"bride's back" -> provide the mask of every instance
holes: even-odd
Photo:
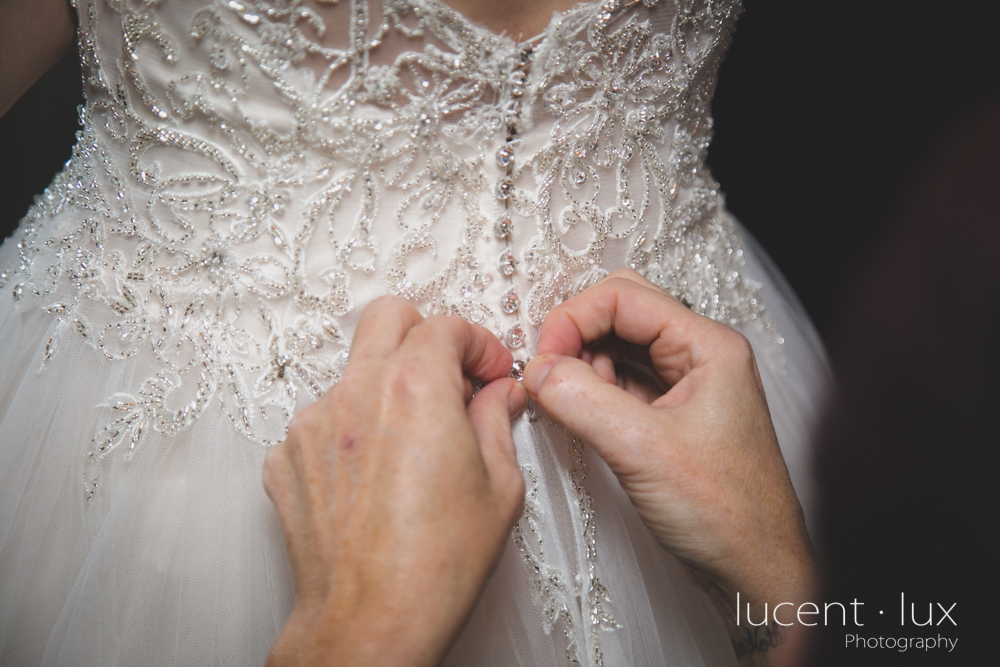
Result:
[[[744,278],[745,247],[704,161],[711,131],[709,105],[717,70],[739,9],[738,2],[618,0],[564,7],[533,40],[517,42],[472,22],[439,0],[77,0],[86,98],[82,133],[71,161],[0,251],[0,359],[1,415],[0,474],[0,661],[83,665],[260,663],[290,607],[291,591],[280,531],[259,485],[261,446],[282,439],[289,418],[338,381],[362,306],[383,293],[403,295],[425,312],[458,315],[491,329],[522,361],[531,355],[541,320],[552,306],[622,265],[635,268],[698,311],[744,330],[759,349],[777,427],[797,484],[814,392],[803,389],[821,366],[787,314],[781,296],[758,264],[754,281]],[[710,605],[649,537],[605,466],[539,415],[519,420],[514,433],[528,488],[527,513],[452,658],[462,664],[561,664],[570,656],[590,664],[719,664],[732,660],[728,640]]]

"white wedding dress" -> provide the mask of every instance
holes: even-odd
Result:
[[[361,309],[378,294],[402,294],[426,313],[456,314],[493,330],[521,361],[530,357],[544,313],[617,267],[633,267],[696,310],[742,330],[755,346],[776,428],[796,486],[809,510],[808,445],[827,377],[822,348],[789,289],[733,219],[703,161],[712,131],[709,105],[717,70],[740,7],[734,0],[607,0],[556,15],[542,36],[520,44],[476,26],[435,0],[77,0],[86,102],[74,156],[0,251],[0,664],[77,666],[261,665],[293,602],[291,577],[278,520],[260,485],[265,448],[282,438],[289,417],[338,381]],[[516,444],[527,485],[526,508],[497,569],[446,665],[733,665],[733,650],[715,610],[648,534],[605,465],[543,416],[529,413],[515,423]]]

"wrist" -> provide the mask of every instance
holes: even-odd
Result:
[[[267,667],[340,667],[347,664],[353,667],[381,667],[389,664],[400,667],[430,667],[440,660],[447,645],[436,632],[421,632],[423,625],[418,619],[411,619],[407,622],[395,622],[393,610],[386,608],[365,611],[356,609],[347,614],[340,607],[311,610],[296,606],[272,647],[268,657]]]
[[[806,628],[798,622],[797,612],[802,604],[810,602],[818,591],[818,564],[810,545],[806,550],[795,550],[781,558],[775,558],[759,570],[756,577],[744,577],[740,583],[713,581],[706,587],[709,597],[722,617],[741,667],[778,667],[795,664],[801,645],[806,639]]]

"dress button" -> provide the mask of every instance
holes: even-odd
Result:
[[[525,339],[525,333],[522,327],[519,323],[514,323],[507,331],[505,335],[505,341],[508,347],[512,349],[519,349],[524,345]]]
[[[514,156],[514,151],[510,143],[506,144],[497,151],[496,160],[499,166],[506,168],[512,163]]]
[[[508,314],[512,314],[518,310],[520,303],[519,298],[513,288],[509,288],[501,297],[501,306],[504,312]]]
[[[503,214],[496,222],[494,226],[494,233],[497,238],[502,239],[508,238],[513,230],[513,224],[510,218]]]
[[[498,268],[501,274],[509,278],[514,273],[517,261],[511,251],[507,248],[500,256],[498,260]]]
[[[497,197],[502,200],[508,199],[514,190],[513,180],[509,177],[504,177],[497,183],[496,190]]]

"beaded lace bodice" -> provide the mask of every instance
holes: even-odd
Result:
[[[77,0],[86,97],[80,138],[71,162],[35,206],[16,235],[20,259],[0,276],[7,297],[47,308],[56,322],[44,356],[55,357],[67,337],[80,337],[112,361],[131,358],[147,379],[107,398],[108,426],[93,439],[95,460],[116,448],[135,449],[150,430],[173,435],[218,401],[241,433],[261,443],[279,440],[293,411],[319,396],[338,379],[361,306],[379,294],[401,294],[427,313],[454,313],[492,329],[522,360],[528,357],[539,324],[550,307],[623,265],[635,268],[698,311],[730,324],[755,320],[769,328],[752,284],[741,276],[742,250],[704,161],[711,130],[709,103],[720,61],[740,7],[736,0],[612,0],[579,6],[556,17],[539,38],[520,44],[476,26],[435,0]]]

